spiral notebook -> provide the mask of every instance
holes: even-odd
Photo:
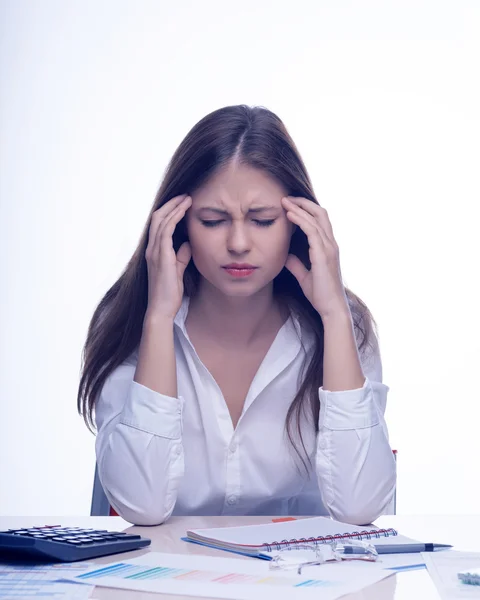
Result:
[[[325,517],[315,517],[290,521],[249,526],[201,529],[189,530],[184,540],[224,550],[261,558],[268,558],[262,553],[271,552],[275,550],[294,548],[298,545],[306,542],[317,543],[325,543],[332,540],[367,539],[374,541],[375,546],[387,544],[410,544],[418,541],[398,534],[395,529],[383,529],[370,525],[366,527],[354,526]]]

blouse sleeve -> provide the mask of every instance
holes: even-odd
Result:
[[[389,443],[387,427],[384,416],[389,388],[382,381],[382,365],[378,348],[362,359],[362,364],[365,380],[363,387],[353,390],[332,392],[319,388],[320,405],[319,426],[316,448],[316,471],[319,485],[324,503],[333,518],[345,522],[359,525],[371,523],[386,510],[393,497],[396,480],[396,464]]]
[[[183,399],[164,396],[134,381],[135,364],[124,363],[110,374],[102,389],[95,408],[97,429],[96,452],[99,477],[108,500],[117,513],[129,522],[139,525],[157,525],[168,519],[175,506],[178,488],[184,472],[184,458],[182,442],[182,419]]]

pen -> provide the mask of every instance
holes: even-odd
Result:
[[[451,545],[430,543],[416,543],[414,544],[401,544],[375,545],[375,548],[379,554],[400,553],[409,553],[432,552],[438,549],[442,549],[451,548]],[[365,550],[363,548],[354,546],[345,546],[343,550],[343,554],[365,554]]]

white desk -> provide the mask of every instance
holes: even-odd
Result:
[[[164,525],[157,527],[134,527],[119,517],[0,517],[0,530],[29,526],[51,524],[69,526],[91,527],[100,529],[127,530],[152,539],[152,544],[147,549],[121,555],[122,560],[135,557],[150,551],[208,555],[225,557],[225,552],[180,541],[187,529],[267,523],[272,521],[270,517],[173,517]],[[453,544],[456,550],[480,552],[480,515],[468,516],[397,516],[382,516],[375,524],[381,527],[393,527],[403,534],[423,541]],[[398,573],[356,594],[345,596],[343,600],[439,600],[436,589],[425,570]],[[177,600],[188,597],[152,594],[96,587],[92,595],[95,600],[153,600],[157,597],[162,599]],[[116,560],[114,556],[95,559],[100,563]],[[228,554],[244,560],[255,560],[251,558]]]

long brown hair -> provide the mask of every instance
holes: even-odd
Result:
[[[78,410],[83,416],[88,427],[93,431],[95,426],[93,414],[95,402],[107,378],[139,345],[147,303],[148,281],[145,255],[151,218],[154,211],[171,198],[184,193],[191,194],[210,178],[217,170],[227,166],[232,160],[264,171],[281,184],[289,195],[303,197],[317,203],[306,168],[294,143],[282,121],[272,112],[263,107],[237,105],[222,108],[207,115],[194,126],[181,143],[167,167],[163,181],[156,195],[137,248],[122,274],[101,300],[92,317],[82,355],[82,370],[77,399]],[[313,353],[304,373],[303,381],[288,411],[286,425],[288,438],[305,465],[305,448],[300,424],[302,415],[308,415],[317,433],[318,429],[319,403],[318,390],[323,381],[323,324],[319,315],[306,298],[294,277],[285,267],[274,281],[273,290],[299,317],[303,325],[311,331],[314,337]],[[376,344],[375,323],[366,305],[347,288],[346,290],[360,352]],[[308,239],[298,226],[292,236],[290,252],[298,256],[306,267],[310,268]],[[191,260],[184,274],[184,289],[187,296],[194,296],[200,275]],[[173,244],[176,251],[186,239],[186,228],[183,219],[174,232]],[[295,442],[298,435],[303,448],[303,457]]]

